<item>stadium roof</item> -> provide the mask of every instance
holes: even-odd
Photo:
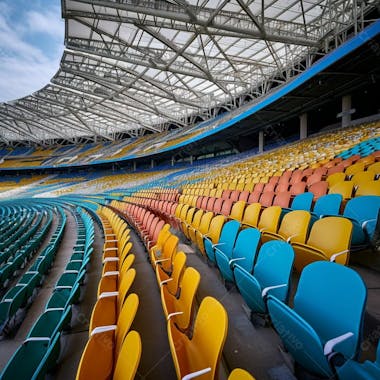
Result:
[[[166,1],[130,0],[62,0],[62,13],[65,20],[65,49],[58,72],[44,88],[24,98],[0,104],[0,138],[5,144],[13,141],[42,141],[62,139],[69,141],[76,137],[116,139],[121,132],[136,136],[148,131],[159,132],[171,125],[182,127],[214,116],[220,106],[230,111],[246,101],[257,98],[306,69],[318,58],[348,38],[348,33],[359,32],[365,25],[365,16],[376,5],[376,1],[342,0],[274,0],[270,1],[224,0],[170,0]]]

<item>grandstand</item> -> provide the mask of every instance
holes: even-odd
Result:
[[[256,380],[380,379],[380,333],[380,105],[377,86],[380,79],[380,6],[378,1],[340,0],[207,1],[63,0],[61,13],[65,21],[65,49],[57,72],[48,85],[28,96],[0,104],[0,379],[181,379]]]

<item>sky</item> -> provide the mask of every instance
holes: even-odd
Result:
[[[64,47],[64,22],[61,17],[61,0],[0,0],[0,102],[12,100],[28,95],[40,89],[46,85],[58,70]]]

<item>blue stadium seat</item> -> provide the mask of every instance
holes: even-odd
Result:
[[[220,235],[219,241],[211,246],[212,250],[208,249],[207,252],[207,257],[211,262],[216,263],[215,254],[215,249],[217,249],[228,256],[232,254],[232,250],[235,244],[238,232],[240,228],[240,222],[232,220],[224,224]]]
[[[367,292],[366,286],[358,273],[351,269],[335,263],[322,261],[309,264],[302,272],[294,300],[294,309],[290,308],[274,296],[269,295],[267,305],[271,319],[286,348],[300,365],[312,373],[322,376],[331,377],[333,373],[331,359],[334,353],[340,353],[345,359],[356,359],[359,354]]]
[[[351,220],[353,224],[353,230],[351,244],[354,245],[362,245],[368,243],[374,234],[378,212],[380,208],[380,196],[369,195],[367,196],[362,196],[354,198],[348,201],[344,210],[343,216]]]
[[[273,240],[263,244],[258,254],[257,262],[254,267],[252,274],[240,265],[236,265],[234,269],[235,280],[238,288],[246,303],[254,313],[265,314],[267,313],[266,299],[268,295],[272,295],[283,302],[287,302],[290,282],[290,277],[294,261],[294,252],[290,244],[283,241]]]
[[[234,282],[234,276],[233,267],[237,264],[249,273],[253,272],[252,271],[256,256],[257,251],[260,241],[260,231],[255,228],[248,228],[239,232],[235,245],[231,252],[222,251],[216,248],[215,253],[216,262],[223,278],[227,281]]]

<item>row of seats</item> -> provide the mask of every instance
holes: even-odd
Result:
[[[19,272],[33,256],[36,252],[49,229],[52,221],[52,214],[51,210],[48,210],[46,221],[44,222],[44,212],[38,212],[31,214],[29,218],[26,219],[24,224],[17,229],[17,232],[11,234],[5,241],[7,247],[3,250],[1,255],[2,261],[0,265],[0,288],[6,289],[9,283],[9,282],[13,277],[17,276]]]
[[[82,208],[77,208],[74,213],[77,226],[77,236],[73,251],[65,270],[55,284],[52,295],[48,300],[44,310],[30,330],[26,338],[8,362],[0,375],[1,380],[17,379],[22,380],[39,379],[44,378],[47,373],[53,370],[59,357],[61,349],[61,336],[64,330],[69,329],[72,316],[72,305],[79,302],[81,292],[80,287],[83,283],[86,267],[93,250],[94,226],[91,217]],[[41,255],[34,264],[34,271],[38,271],[46,260],[52,260],[51,251],[58,251],[58,243],[62,238],[64,231],[66,219],[60,219],[53,236],[56,242],[51,242],[50,250],[45,255]]]
[[[103,379],[134,379],[139,363],[142,349],[141,340],[139,333],[130,329],[139,305],[139,296],[134,293],[128,294],[136,274],[135,268],[131,268],[134,261],[134,255],[131,251],[132,245],[129,241],[129,229],[126,222],[110,209],[102,206],[98,212],[102,225],[105,239],[103,249],[103,271],[98,287],[98,298],[93,309],[89,326],[89,338],[84,350],[78,367],[76,379],[81,380],[96,378]]]
[[[167,328],[169,343],[176,372],[178,379],[188,379],[200,376],[206,379],[212,379],[217,378],[219,363],[225,340],[227,335],[228,319],[227,313],[223,306],[214,298],[206,297],[201,301],[196,317],[194,311],[195,297],[200,281],[200,273],[192,267],[186,267],[186,256],[182,251],[178,251],[179,238],[170,232],[170,224],[165,224],[159,233],[155,244],[148,249],[150,262],[156,274],[157,282],[160,289],[162,307],[168,322]],[[123,204],[119,202],[112,202],[112,206],[123,211],[128,219],[138,232],[151,230],[150,211],[132,204]],[[236,369],[230,374],[229,379],[253,379],[249,373],[241,369]],[[144,233],[139,232],[140,236],[144,240]]]
[[[36,260],[47,255],[52,256],[49,260],[49,265],[40,270],[42,271],[35,270],[35,264],[25,273],[21,277],[16,284],[5,293],[0,302],[0,336],[7,335],[18,327],[24,318],[26,311],[31,305],[37,293],[37,287],[41,286],[45,275],[53,260],[60,242],[60,236],[57,238],[52,237],[48,246],[45,247],[39,255]],[[26,234],[27,238],[27,244],[22,244],[17,254],[12,261],[8,261],[3,268],[2,274],[5,281],[2,286],[7,284],[11,276],[16,275],[17,270],[26,265],[26,262],[31,259],[34,254],[38,249],[49,230],[52,223],[53,215],[52,211],[48,210],[46,214],[48,217],[46,223],[39,228],[42,221],[42,214],[38,216],[39,222],[31,227]],[[66,221],[61,216],[63,226]],[[57,228],[61,227],[58,224]]]

